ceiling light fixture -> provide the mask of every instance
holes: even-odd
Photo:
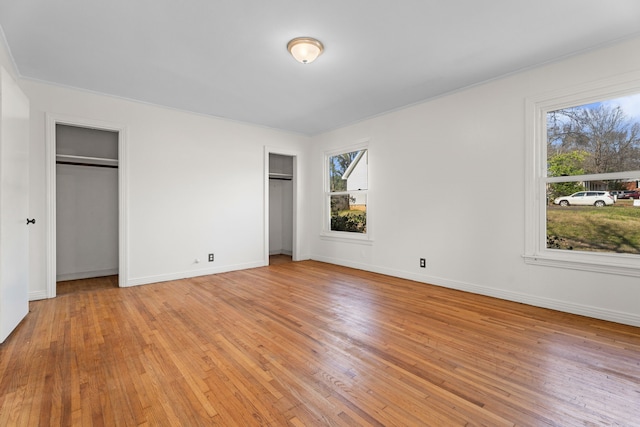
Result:
[[[311,63],[323,52],[324,48],[321,42],[313,38],[307,37],[299,37],[291,40],[287,45],[287,49],[296,60],[304,64]]]

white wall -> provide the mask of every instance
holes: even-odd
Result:
[[[525,98],[551,91],[628,72],[640,73],[640,38],[497,80],[314,137],[310,181],[315,195],[310,206],[312,215],[311,248],[312,258],[436,284],[633,324],[640,325],[640,284],[637,278],[527,265],[523,261],[525,226],[524,220]],[[345,147],[364,138],[369,138],[369,229],[375,242],[370,246],[321,239],[322,214],[322,160],[324,151]],[[427,269],[418,268],[421,257],[427,259]]]
[[[293,186],[291,180],[271,180],[269,184],[269,191],[270,204],[269,221],[270,225],[269,236],[269,250],[270,254],[281,254],[292,255],[292,228],[293,220],[292,216],[293,208]]]
[[[57,280],[69,280],[118,274],[118,173],[117,169],[69,165],[57,165],[56,217],[57,223],[56,244],[56,272]]]
[[[282,194],[283,194],[282,201],[282,213],[281,217],[282,223],[282,246],[281,253],[283,254],[292,255],[293,249],[293,225],[294,221],[293,216],[293,181],[282,181],[282,185],[283,189]]]
[[[269,255],[281,254],[283,245],[282,232],[283,228],[282,219],[282,207],[283,187],[281,184],[282,181],[270,180],[269,185]]]
[[[308,138],[298,135],[230,121],[197,115],[30,81],[23,81],[22,86],[31,101],[31,158],[32,172],[31,199],[32,215],[45,219],[45,112],[126,126],[128,148],[119,158],[127,157],[128,229],[128,276],[124,285],[133,285],[265,265],[264,218],[264,145],[300,152],[299,160],[303,165],[306,160],[301,150]],[[32,238],[31,297],[40,297],[46,289],[46,232],[42,226]],[[207,263],[207,253],[215,253],[215,262]],[[299,225],[304,228],[304,213]]]
[[[19,83],[19,77],[16,69],[10,54],[3,31],[0,28],[0,65],[4,67],[7,72],[11,75],[11,77]]]
[[[44,150],[44,112],[50,112],[124,124],[129,130],[129,284],[137,284],[264,264],[263,209],[263,144],[299,152],[299,204],[306,211],[299,214],[303,256],[499,297],[640,325],[640,287],[636,278],[528,265],[521,260],[524,249],[524,97],[629,72],[640,72],[640,39],[636,39],[495,81],[311,138],[250,126],[32,82],[19,82],[32,102],[30,215],[44,223],[45,201]],[[324,150],[341,148],[370,137],[369,225],[374,241],[372,246],[321,240],[323,191],[322,172]],[[45,232],[42,226],[30,230],[31,294],[42,292],[45,285]],[[215,267],[192,262],[212,251],[216,253]],[[1,46],[0,61],[7,67],[13,67]],[[427,269],[418,268],[419,257],[427,258]],[[409,210],[403,200],[416,201]],[[397,183],[418,183],[407,188]]]

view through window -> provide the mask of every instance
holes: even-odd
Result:
[[[368,179],[368,149],[362,149],[356,151],[346,152],[328,156],[328,190],[329,230],[334,231],[367,234],[367,201]]]
[[[640,254],[640,94],[639,94],[547,112],[547,144],[546,148],[547,168],[546,180],[547,200],[546,217],[547,249],[634,254]]]

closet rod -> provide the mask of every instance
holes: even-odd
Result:
[[[113,168],[117,169],[118,167],[117,165],[97,164],[84,163],[78,162],[60,161],[56,161],[56,164],[70,165],[79,166],[95,167],[106,168]]]
[[[269,175],[269,179],[284,180],[292,180],[293,177],[292,174],[282,173],[270,172]]]
[[[56,163],[59,164],[74,165],[94,167],[99,167],[118,168],[118,160],[114,159],[98,157],[83,156],[60,154],[56,154]]]

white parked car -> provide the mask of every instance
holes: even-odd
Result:
[[[612,195],[607,191],[580,191],[582,192],[577,192],[569,196],[562,196],[555,199],[554,204],[562,206],[577,205],[592,205],[597,207],[601,207],[607,205],[612,205],[615,201]]]

